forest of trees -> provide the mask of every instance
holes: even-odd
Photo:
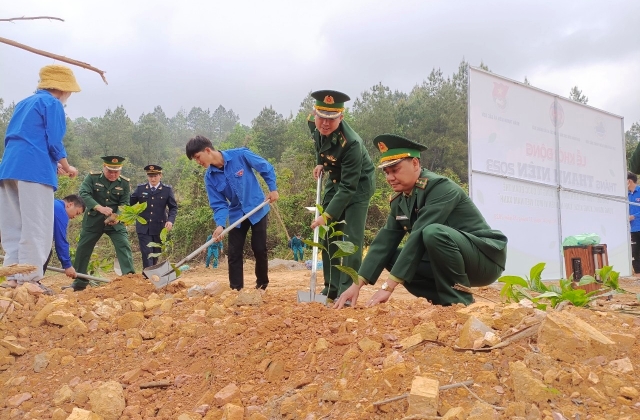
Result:
[[[122,106],[107,110],[102,117],[68,119],[65,143],[70,163],[78,168],[80,176],[76,179],[61,178],[58,197],[77,191],[82,180],[89,170],[101,170],[100,156],[113,154],[127,157],[122,175],[131,178],[132,187],[147,180],[142,167],[154,162],[164,168],[163,182],[173,185],[179,205],[178,217],[172,234],[173,248],[171,257],[179,259],[203,243],[213,227],[212,217],[202,179],[203,169],[185,157],[184,146],[187,140],[197,134],[205,135],[220,149],[246,146],[269,160],[276,167],[280,199],[269,219],[269,246],[274,256],[285,257],[287,253],[285,228],[289,235],[299,232],[305,237],[312,235],[309,226],[313,216],[303,207],[312,205],[315,198],[315,183],[311,175],[315,162],[313,145],[306,119],[312,109],[313,99],[308,94],[303,96],[297,112],[286,117],[267,105],[252,121],[250,126],[241,125],[239,115],[221,105],[213,111],[196,107],[188,111],[182,109],[173,116],[167,116],[160,106],[134,120]],[[422,165],[433,171],[449,176],[465,187],[468,176],[467,135],[467,63],[463,60],[454,74],[447,76],[435,68],[422,83],[417,85],[408,93],[392,90],[381,83],[373,86],[350,103],[345,118],[363,139],[374,161],[379,157],[371,141],[377,134],[390,133],[400,134],[429,147],[422,157]],[[386,219],[390,190],[379,170],[377,188],[368,216],[366,241],[370,242]],[[0,134],[5,132],[15,104],[6,104],[0,97]],[[627,151],[634,149],[640,139],[640,124],[634,123],[626,133]],[[588,100],[576,86],[570,92],[571,99],[584,103]],[[98,249],[99,254],[112,254],[111,246],[101,242]],[[137,245],[135,233],[129,236],[136,249]],[[78,223],[72,225],[77,235]],[[356,92],[348,92],[354,98]]]

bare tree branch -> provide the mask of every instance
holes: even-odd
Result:
[[[0,43],[2,43],[13,46],[40,55],[60,61],[77,66],[93,71],[99,74],[105,83],[105,84],[109,85],[104,75],[105,72],[86,63],[72,59],[59,55],[36,49],[20,43],[4,38],[0,37]]]
[[[56,17],[46,16],[26,17],[24,16],[22,17],[11,18],[5,19],[0,19],[0,22],[11,22],[19,20],[34,20],[43,19],[52,20],[56,20],[64,22],[64,20],[60,18]]]

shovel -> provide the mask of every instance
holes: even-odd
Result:
[[[313,246],[310,284],[310,291],[297,291],[297,299],[298,303],[317,302],[326,305],[327,303],[327,296],[320,294],[316,294],[316,280],[317,274],[318,252],[318,247]],[[318,177],[316,196],[315,218],[319,218],[319,211],[317,205],[320,204],[320,200],[322,184],[322,176]],[[314,228],[314,236],[313,241],[318,244],[319,238],[319,227]],[[308,207],[307,209],[313,209]]]
[[[215,242],[218,237],[213,238],[211,239],[180,261],[174,265],[172,265],[167,261],[162,262],[152,266],[143,269],[143,274],[145,278],[149,279],[156,288],[160,288],[165,286],[178,278],[174,268],[181,266],[195,257],[209,246]],[[263,202],[241,218],[223,230],[220,236],[223,236],[270,202],[269,200]]]
[[[102,278],[92,276],[80,273],[76,273],[77,277],[82,279],[99,282],[102,283],[108,283],[111,281],[110,280]],[[65,273],[65,270],[61,268],[47,266],[47,270],[56,272],[61,273]],[[4,255],[0,255],[0,259],[4,260]]]

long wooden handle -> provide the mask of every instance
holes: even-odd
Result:
[[[99,282],[108,283],[111,281],[110,280],[102,278],[92,276],[80,273],[76,273],[77,277],[88,280],[98,281]],[[65,273],[65,270],[61,268],[47,266],[47,270],[61,273]],[[4,259],[4,255],[0,255],[0,259]]]
[[[105,283],[109,283],[111,281],[110,280],[93,276],[85,274],[80,273],[76,273],[76,277],[87,280],[91,280]],[[48,265],[47,269],[48,271],[52,271],[60,273],[65,273],[65,270],[61,268],[55,267],[49,267]]]

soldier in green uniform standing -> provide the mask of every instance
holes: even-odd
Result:
[[[103,162],[103,170],[99,172],[91,172],[84,180],[80,188],[79,194],[85,202],[86,208],[74,263],[74,267],[78,273],[86,274],[91,255],[96,244],[103,234],[108,234],[115,248],[116,254],[123,274],[134,273],[134,268],[131,248],[126,227],[116,221],[107,221],[107,218],[113,214],[117,214],[121,205],[129,205],[130,191],[130,180],[120,175],[125,158],[118,156],[106,156],[101,158]],[[88,286],[88,281],[76,278],[70,287],[76,291],[83,290]]]
[[[386,224],[376,236],[359,271],[359,281],[344,292],[333,307],[341,308],[349,299],[353,305],[357,300],[360,288],[365,284],[375,284],[383,269],[387,268],[390,272],[388,278],[367,303],[368,306],[387,301],[398,284],[402,284],[413,295],[426,298],[434,304],[447,305],[458,303],[469,304],[473,302],[472,295],[452,288],[456,283],[467,287],[490,285],[501,275],[505,267],[507,238],[501,231],[491,229],[480,212],[460,186],[447,178],[421,168],[419,158],[421,153],[426,147],[399,136],[386,134],[375,137],[374,142],[381,153],[380,167],[385,171],[387,181],[395,192],[390,198],[390,212]],[[409,234],[404,247],[398,248],[405,234]]]
[[[336,225],[337,230],[344,232],[345,238],[359,248],[355,254],[331,261],[327,252],[322,252],[325,287],[321,293],[333,300],[346,290],[353,282],[350,276],[336,269],[333,265],[341,265],[350,267],[357,271],[362,261],[362,250],[366,218],[370,200],[375,190],[375,168],[360,137],[343,119],[344,103],[351,99],[345,94],[337,91],[323,90],[310,94],[316,101],[313,114],[309,119],[309,126],[313,135],[316,152],[316,165],[313,174],[316,181],[324,172],[328,174],[322,204],[324,213],[312,222],[311,228],[335,221],[343,221],[347,223]],[[328,249],[333,254],[338,248],[330,242],[343,238],[336,237],[330,239]]]

